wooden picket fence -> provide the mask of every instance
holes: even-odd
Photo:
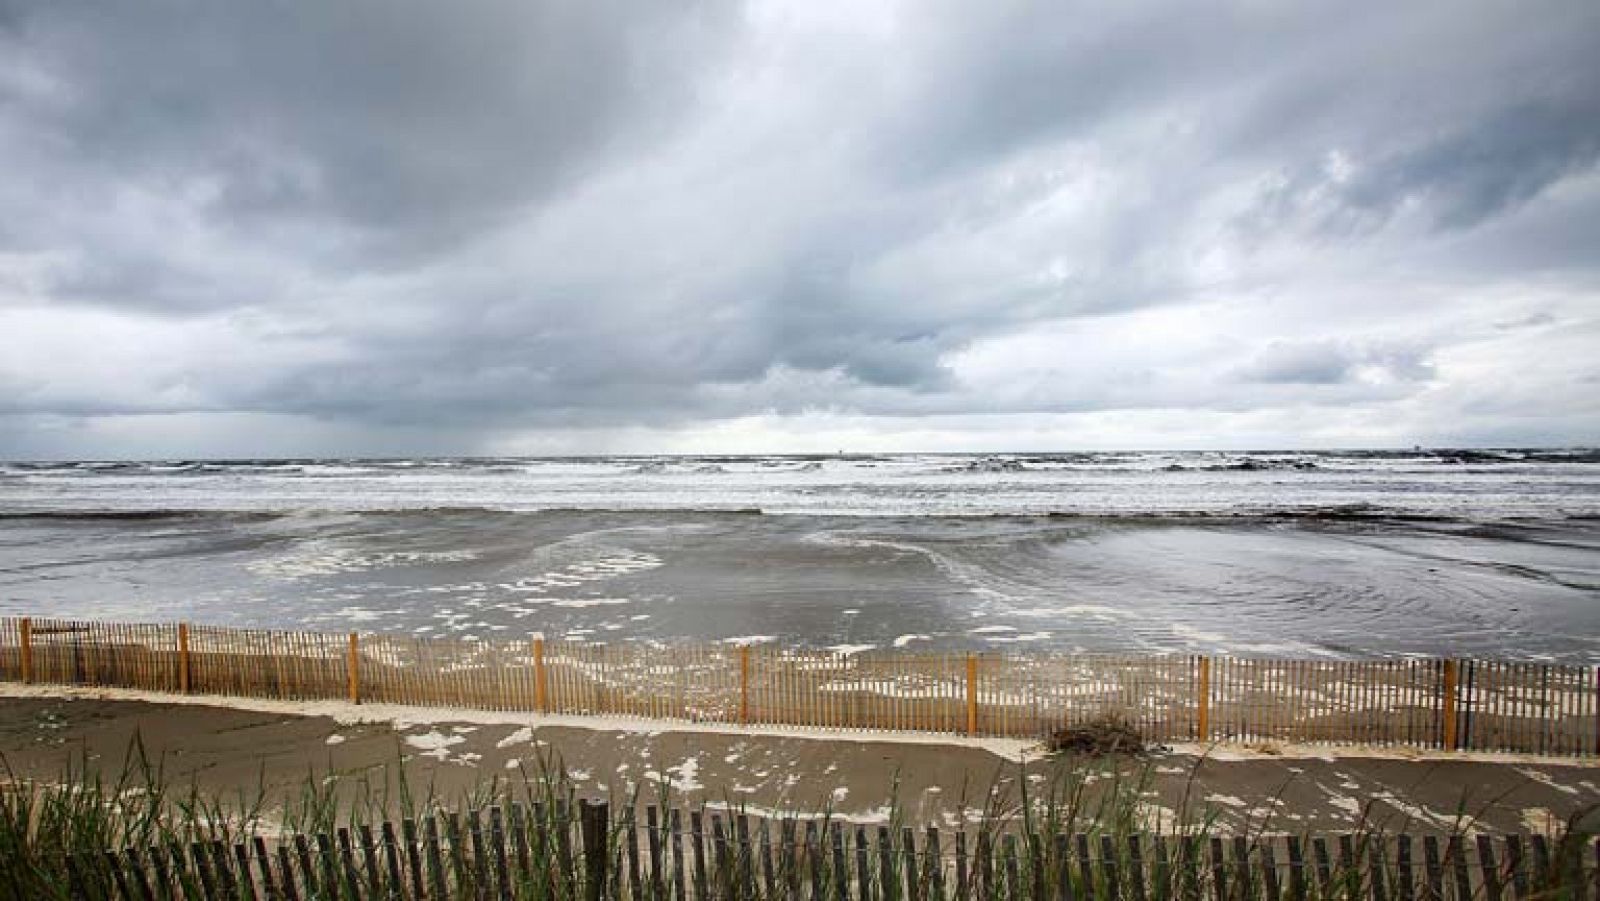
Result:
[[[68,855],[59,862],[71,898],[131,901],[376,901],[560,899],[595,901],[726,901],[753,899],[836,901],[1151,901],[1322,901],[1519,901],[1600,897],[1600,845],[1587,836],[1362,834],[1225,836],[1200,834],[1033,833],[988,829],[941,834],[939,829],[854,824],[834,819],[763,818],[728,809],[669,810],[622,808],[614,822],[606,803],[562,802],[427,813],[422,818],[338,828],[332,834],[238,837]]]
[[[757,726],[789,726],[844,730],[910,730],[1029,739],[1112,715],[1126,721],[1150,741],[1269,741],[1375,745],[1584,756],[1600,753],[1600,672],[1592,666],[1458,659],[1290,660],[1222,657],[879,652],[854,654],[766,646],[615,644],[521,640],[495,641],[225,628],[213,626],[0,618],[0,680],[294,700],[334,699],[457,708],[656,718]]]

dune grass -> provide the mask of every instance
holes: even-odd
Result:
[[[1224,834],[1213,810],[1186,791],[1175,810],[1151,805],[1151,764],[1127,757],[1059,761],[1044,774],[1002,769],[982,784],[960,786],[961,823],[912,823],[897,798],[879,822],[856,822],[828,808],[806,811],[753,811],[730,799],[682,810],[667,781],[581,797],[558,757],[542,756],[514,772],[487,778],[456,798],[409,782],[401,759],[377,771],[352,774],[313,771],[282,797],[271,797],[263,779],[225,794],[207,794],[170,776],[135,737],[119,769],[108,773],[78,759],[49,781],[20,780],[0,761],[0,898],[283,898],[284,870],[297,872],[296,899],[358,899],[430,897],[543,899],[676,898],[678,887],[690,898],[860,898],[863,882],[881,899],[1012,898],[1076,898],[1399,899],[1405,872],[1412,874],[1412,897],[1428,898],[1429,855],[1435,855],[1448,897],[1459,898],[1457,877],[1470,856],[1469,895],[1491,897],[1477,854],[1476,816],[1463,805],[1454,824],[1430,846],[1400,837],[1414,823],[1379,821],[1369,804],[1350,831],[1317,844],[1313,836],[1292,836],[1303,857],[1298,867],[1286,854],[1292,846],[1270,814]],[[1576,897],[1595,838],[1574,819],[1560,835],[1523,844],[1526,865],[1519,883],[1506,876],[1506,896],[1520,886],[1524,897]],[[264,855],[277,882],[271,894],[259,874]],[[241,853],[250,866],[250,879],[239,878]]]

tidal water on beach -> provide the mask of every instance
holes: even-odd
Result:
[[[532,633],[581,641],[764,641],[859,651],[878,648],[1239,653],[1271,656],[1462,655],[1600,662],[1600,453],[1571,451],[1188,453],[239,461],[0,463],[0,613],[505,638]]]

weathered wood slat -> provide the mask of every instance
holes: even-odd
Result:
[[[734,878],[722,816],[718,814],[710,814],[712,844],[712,893],[722,898],[733,894]]]
[[[149,880],[142,856],[137,849],[131,847],[123,849],[123,864],[129,869],[131,882],[137,894],[138,901],[155,901],[156,893]],[[161,889],[164,895],[167,887],[162,885]]]
[[[886,826],[878,826],[876,837],[876,845],[879,867],[879,886],[878,895],[885,901],[893,901],[901,897],[899,881],[890,831]],[[987,858],[983,851],[987,849],[985,842],[986,836],[980,836],[980,856]]]
[[[650,889],[649,898],[653,901],[660,901],[664,896],[665,881],[663,877],[663,862],[661,834],[657,806],[651,805],[646,808],[647,817],[646,821],[649,865]],[[763,831],[763,844],[765,844],[765,831]]]
[[[915,844],[915,832],[909,827],[903,827],[900,836],[902,867],[905,886],[905,898],[909,901],[923,901],[923,885],[922,876],[917,860]]]
[[[264,897],[270,901],[278,901],[282,896],[273,872],[272,859],[263,837],[258,835],[253,837],[251,847]],[[246,867],[243,872],[249,872]]]
[[[212,871],[212,866],[210,856],[203,842],[196,841],[190,844],[190,859],[199,882],[203,896],[208,901],[217,901],[220,897],[219,889],[216,876]],[[77,897],[88,897],[86,892]]]
[[[308,896],[320,895],[320,875],[313,865],[310,847],[311,840],[308,836],[301,834],[294,837],[296,856],[300,869],[302,883]]]
[[[1305,901],[1306,895],[1305,863],[1300,837],[1296,835],[1288,835],[1285,840],[1289,871],[1290,901]]]
[[[834,820],[830,829],[833,878],[835,897],[843,901],[850,901],[850,875],[846,862],[844,833],[842,824]]]
[[[1142,846],[1144,837],[1138,833],[1127,836],[1128,891],[1132,901],[1145,901],[1146,895],[1146,888]]]
[[[762,876],[763,885],[767,898],[776,898],[779,881],[779,875],[775,869],[775,861],[771,845],[770,820],[764,817],[759,824],[759,842],[761,850]],[[860,831],[858,826],[858,837]]]
[[[1250,851],[1249,839],[1243,836],[1236,836],[1232,839],[1234,863],[1233,881],[1238,887],[1239,897],[1248,899],[1254,897],[1253,885],[1254,881],[1251,874]]]
[[[669,813],[671,836],[672,868],[672,892],[674,901],[685,901],[686,890],[684,872],[684,861],[682,840],[681,822],[678,809],[674,808]]]
[[[296,879],[291,855],[287,846],[281,843],[277,849],[277,857],[284,901],[300,901],[301,894],[299,886],[304,884],[302,880]]]
[[[348,828],[341,827],[336,832],[342,882],[342,889],[347,899],[357,899],[362,897],[363,885],[356,863],[351,834]]]
[[[631,807],[623,811],[624,828],[623,838],[627,869],[630,898],[637,899],[642,898],[643,884],[639,854],[639,842],[635,820],[635,812]]]
[[[954,838],[955,850],[956,884],[956,895],[957,901],[968,901],[972,896],[972,890],[967,853],[966,831],[957,831]],[[862,834],[858,831],[858,837]]]
[[[381,893],[381,873],[378,865],[376,844],[370,823],[363,823],[358,826],[357,835],[361,850],[365,888],[370,898],[379,898]]]
[[[1443,885],[1443,865],[1437,836],[1429,835],[1423,837],[1424,863],[1424,889],[1423,898],[1427,901],[1443,901],[1444,892]]]
[[[693,873],[693,887],[696,900],[708,898],[708,887],[705,848],[705,837],[703,831],[703,815],[701,811],[695,810],[690,812],[690,839]]]
[[[1092,861],[1088,834],[1080,832],[1075,835],[1075,855],[1079,870],[1085,898],[1096,897],[1108,889],[1097,883]]]
[[[416,821],[409,816],[401,821],[401,835],[404,845],[404,852],[407,874],[410,880],[411,898],[421,899],[427,896],[423,873],[422,856],[419,849],[418,831]]]
[[[429,881],[429,893],[433,899],[446,899],[446,879],[436,816],[428,815],[424,821],[424,842]]]
[[[609,805],[603,803],[580,805],[580,826],[582,830],[585,884],[584,893],[586,901],[600,901],[606,894],[610,859],[608,842],[609,834]]]
[[[512,896],[511,875],[507,852],[502,808],[497,805],[490,807],[490,834],[489,839],[492,861],[493,876],[498,899],[502,901],[510,901]]]
[[[1530,888],[1524,856],[1523,842],[1521,836],[1509,835],[1505,837],[1505,867],[1509,875],[1515,901],[1522,901],[1530,897]]]
[[[1007,833],[1002,838],[1004,883],[1007,898],[1020,898],[1022,890],[1018,861],[1015,834]]]

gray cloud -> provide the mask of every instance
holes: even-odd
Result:
[[[1242,374],[1246,380],[1277,384],[1339,384],[1350,378],[1357,361],[1344,349],[1330,343],[1316,343],[1307,345],[1273,344],[1243,369]]]
[[[1581,2],[1405,8],[1356,18],[1341,4],[948,4],[937,9],[845,4],[247,3],[0,3],[0,168],[0,294],[0,453],[73,453],[77,440],[148,449],[247,418],[303,433],[308,453],[400,441],[402,448],[576,446],[618,429],[682,435],[753,417],[781,444],[788,422],[846,416],[891,439],[936,420],[947,443],[993,416],[1031,417],[1070,437],[1090,415],[1102,438],[1157,444],[1205,409],[1250,417],[1250,435],[1299,436],[1306,406],[1340,410],[1351,442],[1390,440],[1399,410],[1418,440],[1545,432],[1554,441],[1596,433],[1596,411],[1572,392],[1586,371],[1571,338],[1597,321],[1595,243],[1600,237],[1600,76],[1586,56],[1600,40],[1600,12]],[[1508,377],[1544,385],[1515,425],[1504,422]]]
[[[1264,197],[1259,227],[1272,227],[1302,215],[1320,215],[1323,231],[1337,235],[1366,232],[1382,227],[1411,206],[1424,210],[1431,226],[1441,230],[1468,229],[1524,204],[1560,181],[1594,168],[1600,152],[1600,76],[1577,96],[1503,108],[1453,134],[1428,137],[1424,142],[1369,161],[1348,164],[1356,171],[1331,171],[1327,161],[1299,172]]]
[[[1239,369],[1238,375],[1245,381],[1289,385],[1338,385],[1364,378],[1403,381],[1425,380],[1433,376],[1434,370],[1423,351],[1415,347],[1363,346],[1324,341],[1300,342],[1274,341]]]
[[[1574,104],[1510,107],[1469,131],[1430,143],[1374,170],[1344,191],[1350,204],[1368,207],[1391,207],[1420,195],[1433,203],[1437,223],[1444,228],[1469,228],[1504,210],[1531,199],[1547,187],[1572,174],[1592,167],[1600,154],[1600,81],[1599,77]]]

